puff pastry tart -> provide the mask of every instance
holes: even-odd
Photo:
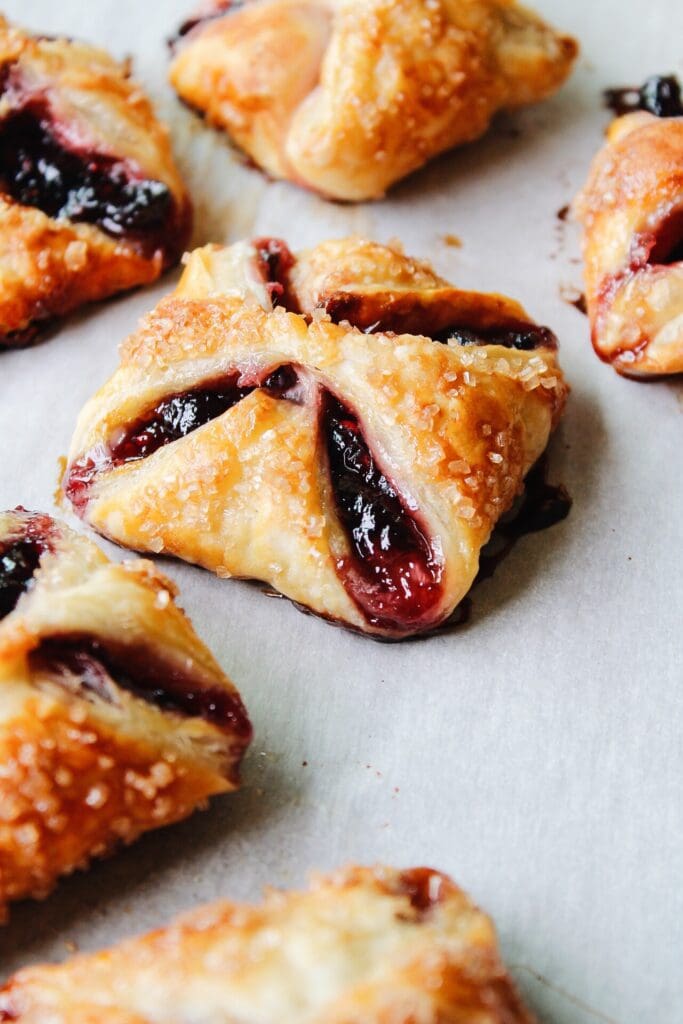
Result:
[[[167,133],[156,120],[149,100],[128,76],[127,68],[97,48],[67,39],[31,36],[0,19],[0,346],[30,342],[43,321],[59,316],[83,304],[156,279],[164,268],[177,262],[189,238],[191,206],[173,161]]]
[[[566,391],[551,331],[535,326],[518,304],[503,297],[460,291],[396,250],[358,239],[327,243],[295,259],[282,241],[263,239],[226,248],[211,246],[193,252],[176,292],[162,301],[123,347],[120,368],[81,412],[62,487],[87,524],[121,544],[143,551],[174,554],[224,575],[258,578],[318,615],[380,637],[398,638],[436,626],[451,614],[476,577],[480,548],[520,490],[525,474],[542,453],[563,407]]]
[[[77,957],[60,966],[40,966],[20,971],[0,993],[0,1020],[32,1024],[71,1024],[95,1020],[103,1024],[147,1024],[167,1020],[179,1024],[209,1024],[283,1022],[290,1024],[527,1024],[533,1023],[501,961],[492,923],[446,875],[425,868],[402,871],[384,867],[351,868],[314,880],[311,890],[300,892],[269,891],[260,907],[224,902],[195,911],[169,927],[101,953]]]
[[[237,788],[239,763],[250,736],[250,725],[239,696],[175,604],[173,585],[147,561],[112,564],[94,544],[47,516],[18,510],[0,515],[0,915],[10,900],[47,894],[58,878],[122,842],[130,842],[146,831],[183,818],[213,794]]]
[[[554,92],[568,76],[578,48],[573,38],[557,34],[534,14],[511,0],[257,0],[244,3],[223,2],[209,4],[180,30],[170,71],[171,81],[181,98],[227,132],[272,177],[286,178],[333,198],[354,201],[380,197],[389,186],[439,153],[484,134],[495,111],[537,101]]]
[[[683,110],[677,85],[674,79],[651,79],[638,95],[641,108],[614,120],[609,130],[606,144],[594,160],[587,183],[575,202],[575,211],[584,226],[585,288],[594,346],[598,355],[622,374],[642,377],[683,372]]]

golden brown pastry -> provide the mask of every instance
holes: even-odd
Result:
[[[391,185],[439,153],[484,134],[495,111],[535,102],[553,93],[567,78],[578,49],[574,39],[556,33],[533,13],[511,0],[257,0],[241,4],[222,1],[205,5],[199,15],[182,26],[169,76],[180,97],[224,130],[273,177],[288,179],[333,198],[356,201],[380,197]]]
[[[311,889],[301,892],[269,891],[260,907],[224,902],[195,911],[169,927],[96,954],[77,957],[60,966],[40,966],[20,971],[0,993],[0,1020],[31,1024],[154,1024],[160,1022],[218,1024],[438,1024],[534,1024],[500,958],[493,924],[446,875],[425,868],[400,871],[388,867],[351,868],[314,880]]]
[[[72,40],[30,35],[9,25],[0,15],[0,346],[28,343],[35,337],[42,323],[84,304],[157,279],[164,268],[177,262],[189,238],[192,211],[186,191],[174,165],[168,135],[155,118],[150,102],[129,75],[128,69],[101,50]]]
[[[133,549],[179,556],[224,576],[256,577],[321,616],[380,637],[398,638],[435,627],[451,614],[476,577],[480,550],[495,524],[521,490],[524,476],[543,452],[564,405],[566,390],[551,331],[534,325],[519,304],[503,297],[459,291],[398,250],[355,238],[326,243],[295,259],[282,241],[263,239],[226,248],[211,246],[194,251],[176,291],[160,303],[122,347],[120,368],[84,408],[73,439],[63,486],[76,511],[97,531]]]
[[[585,288],[594,348],[601,359],[612,364],[619,373],[639,377],[683,372],[683,107],[671,95],[671,79],[651,79],[641,91],[641,109],[617,118],[609,128],[607,142],[593,162],[588,181],[575,203],[575,210],[584,227]]]
[[[0,912],[3,917],[9,900],[44,896],[61,876],[147,831],[186,817],[211,795],[235,789],[239,783],[239,762],[250,737],[250,724],[238,694],[174,602],[175,588],[147,561],[112,564],[93,543],[47,516],[18,510],[0,514]]]

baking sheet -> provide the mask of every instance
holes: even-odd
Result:
[[[46,903],[18,905],[0,936],[0,976],[36,960],[59,960],[75,948],[87,951],[162,923],[182,908],[223,895],[252,900],[264,884],[299,885],[309,871],[352,861],[434,865],[450,872],[495,917],[507,960],[530,1004],[544,1021],[678,1024],[683,1018],[682,751],[680,551],[681,547],[683,384],[639,384],[620,379],[592,355],[585,318],[565,300],[581,287],[576,229],[555,216],[580,186],[608,116],[599,106],[602,87],[639,82],[649,73],[682,72],[683,5],[676,0],[538,0],[545,16],[581,39],[583,52],[573,79],[555,100],[500,120],[485,140],[438,160],[393,191],[388,201],[354,207],[328,203],[284,183],[270,183],[233,154],[223,140],[177,104],[165,82],[165,38],[187,12],[186,2],[6,0],[5,14],[37,30],[78,35],[135,57],[135,67],[169,121],[198,208],[198,240],[231,240],[248,233],[283,235],[294,248],[358,230],[382,240],[400,236],[409,253],[430,258],[439,271],[462,286],[510,293],[559,334],[563,366],[574,388],[566,417],[552,445],[551,476],[567,484],[575,503],[567,522],[521,541],[490,581],[477,588],[470,627],[450,635],[396,646],[379,645],[333,628],[246,584],[220,581],[192,567],[163,561],[197,627],[242,691],[256,729],[241,792],[65,882]],[[0,355],[0,507],[52,509],[58,456],[66,451],[81,404],[116,366],[118,343],[171,284],[172,276],[158,286],[79,313],[51,340],[35,349]],[[463,240],[461,249],[445,244],[447,232]]]

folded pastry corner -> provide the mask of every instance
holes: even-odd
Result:
[[[160,303],[122,347],[120,368],[81,411],[62,486],[77,513],[95,530],[133,549],[175,555],[227,576],[258,578],[320,616],[381,638],[396,639],[435,627],[450,615],[477,575],[480,549],[522,488],[524,477],[543,452],[562,411],[567,391],[551,330],[535,325],[519,304],[503,297],[459,290],[398,250],[357,238],[325,243],[295,258],[282,240],[264,238],[225,247],[210,246],[192,253],[176,291]]]
[[[212,795],[238,788],[240,761],[252,732],[239,694],[194,632],[189,620],[174,601],[175,588],[149,561],[137,560],[114,565],[92,542],[47,515],[17,510],[0,514],[0,914],[5,914],[9,901],[48,894],[59,877],[145,832],[185,817]]]
[[[176,40],[169,78],[181,98],[225,131],[274,178],[287,178],[330,197],[355,201],[380,197],[391,185],[439,153],[484,134],[495,111],[537,101],[556,91],[569,74],[578,49],[575,39],[555,32],[533,13],[511,0],[366,0],[363,4],[332,0],[265,0],[237,3],[215,0],[186,22]]]
[[[402,871],[387,867],[352,867],[315,879],[310,889],[299,892],[268,891],[260,906],[223,902],[197,910],[168,927],[102,952],[76,957],[59,966],[38,966],[20,971],[0,992],[0,1020],[29,1024],[66,1024],[95,1019],[102,1024],[151,1024],[162,1019],[187,1024],[200,1019],[207,1024],[236,1020],[242,1022],[285,1021],[289,1024],[375,1024],[419,1022],[423,1024],[534,1024],[501,960],[493,924],[445,874],[424,867]]]
[[[150,102],[129,74],[128,68],[100,49],[74,40],[28,34],[0,17],[0,347],[27,344],[36,338],[45,324],[82,305],[155,280],[165,268],[176,263],[188,241],[191,225],[191,203],[173,161],[169,135],[156,119]]]
[[[584,230],[583,245],[587,307],[591,325],[593,345],[598,355],[623,375],[642,378],[683,372],[683,111],[678,84],[673,78],[652,78],[639,90],[627,90],[633,97],[632,109],[611,123],[604,148],[596,155],[585,186],[573,204]]]

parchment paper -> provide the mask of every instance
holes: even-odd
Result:
[[[683,6],[676,0],[537,0],[543,14],[582,41],[583,53],[572,81],[553,101],[498,121],[485,140],[442,158],[394,190],[385,202],[354,207],[327,203],[287,184],[269,183],[232,153],[224,140],[179,106],[165,82],[167,37],[187,11],[186,0],[142,3],[131,0],[6,0],[5,14],[39,31],[77,34],[134,57],[136,70],[172,124],[179,158],[199,210],[197,240],[231,240],[249,233],[283,235],[294,248],[358,230],[382,241],[399,235],[409,253],[430,258],[442,273],[462,286],[507,292],[556,330],[573,392],[564,422],[551,447],[551,477],[566,484],[575,501],[567,522],[521,541],[490,581],[477,588],[470,627],[451,635],[397,646],[379,645],[331,627],[246,584],[222,581],[181,563],[163,562],[197,628],[241,689],[257,731],[240,793],[69,880],[46,903],[18,905],[0,936],[0,976],[40,959],[59,960],[75,947],[87,951],[166,922],[175,912],[220,895],[254,900],[266,882],[287,887],[303,883],[308,872],[352,861],[434,865],[451,872],[496,919],[506,957],[528,1001],[545,1021],[679,1024],[683,1017],[681,594],[683,387],[680,383],[639,384],[620,379],[591,352],[586,319],[565,300],[581,288],[576,229],[555,216],[580,186],[609,116],[599,105],[602,87],[641,82],[649,73],[683,72]],[[52,510],[58,456],[66,452],[78,411],[117,364],[117,344],[173,282],[172,275],[156,287],[90,309],[70,319],[55,337],[35,349],[0,355],[0,505]],[[444,244],[447,232],[463,240],[461,249]]]

